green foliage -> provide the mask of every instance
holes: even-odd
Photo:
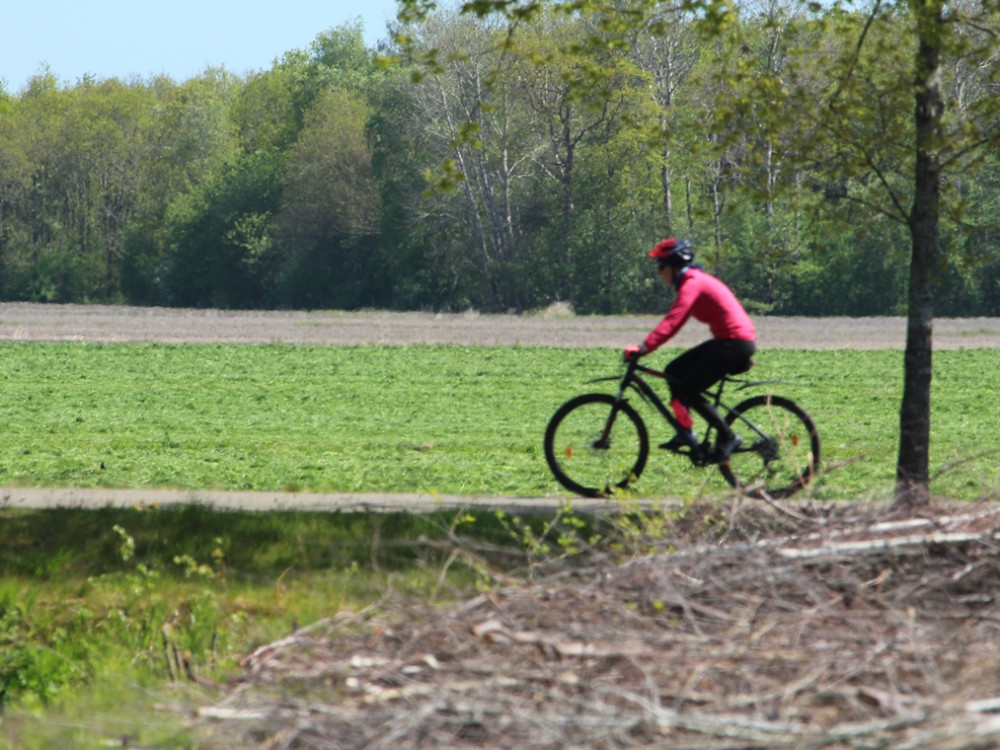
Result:
[[[595,519],[585,517],[574,510],[571,501],[567,501],[551,517],[511,515],[505,511],[497,511],[496,516],[501,528],[507,533],[516,546],[524,551],[529,575],[537,568],[551,565],[553,561],[575,557],[598,546],[602,541],[602,535],[595,527]]]
[[[65,87],[51,74],[36,76],[20,94],[6,94],[0,116],[0,299],[248,307],[528,310],[563,301],[584,314],[660,311],[665,303],[642,252],[663,235],[682,234],[698,241],[705,265],[733,284],[751,309],[782,314],[895,314],[905,308],[914,152],[912,69],[919,27],[910,8],[898,3],[862,7],[792,3],[741,7],[698,1],[673,10],[654,3],[469,3],[445,12],[406,1],[396,39],[377,61],[355,24],[324,31],[306,49],[290,50],[268,69],[240,77],[215,69],[189,81],[84,81]],[[997,16],[991,6],[972,2],[943,27],[941,81],[948,104],[937,158],[943,171],[940,219],[939,312],[949,315],[997,315],[1000,262],[995,246],[997,178],[995,53]]]
[[[381,290],[377,280],[382,276],[382,257],[372,239],[378,228],[380,208],[377,189],[372,177],[371,151],[365,131],[369,114],[367,104],[358,96],[336,90],[320,94],[295,145],[286,152],[284,189],[281,208],[274,220],[275,245],[284,249],[280,264],[280,281],[276,282],[275,299],[282,306],[353,308],[376,305],[383,300],[372,293]]]
[[[238,159],[217,177],[189,197],[184,208],[176,208],[172,218],[168,244],[171,249],[164,262],[162,297],[165,301],[183,306],[241,308],[261,306],[270,301],[276,265],[269,218],[279,207],[280,168],[274,156],[260,152]]]
[[[196,506],[160,509],[146,505],[133,509],[6,511],[0,512],[0,542],[6,552],[0,561],[0,692],[0,746],[29,747],[87,747],[129,734],[132,742],[159,747],[187,747],[185,730],[176,714],[154,711],[151,702],[183,703],[201,699],[194,679],[227,679],[239,671],[236,660],[258,646],[284,636],[298,626],[346,610],[363,610],[392,590],[398,596],[438,597],[472,586],[470,569],[446,559],[447,547],[426,542],[448,537],[457,522],[450,513],[423,514],[220,513]],[[490,514],[464,513],[464,535],[496,546],[505,536]]]

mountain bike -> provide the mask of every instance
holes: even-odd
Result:
[[[548,423],[544,439],[545,460],[561,486],[584,497],[607,497],[634,488],[646,466],[650,452],[649,432],[643,419],[628,397],[636,393],[679,434],[683,431],[676,418],[645,377],[669,380],[667,373],[642,365],[636,358],[628,361],[623,376],[598,378],[588,383],[619,381],[618,393],[588,393],[575,397],[559,407]],[[736,391],[772,384],[777,381],[750,381],[733,372],[703,393],[742,441],[727,459],[719,461],[711,454],[715,429],[709,426],[697,446],[673,446],[669,441],[658,446],[666,452],[682,456],[698,467],[716,466],[730,485],[751,497],[784,498],[811,484],[820,462],[820,438],[811,417],[798,405],[786,398],[768,393],[752,396],[732,408],[721,400],[727,387]]]

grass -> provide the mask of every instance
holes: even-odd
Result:
[[[620,372],[615,351],[540,348],[215,346],[10,343],[0,345],[0,485],[266,490],[462,493],[535,496],[563,494],[546,469],[540,446],[545,424],[557,405],[583,391],[614,387],[585,380]],[[159,747],[194,746],[177,713],[151,711],[152,703],[189,705],[197,688],[182,677],[181,654],[198,674],[221,679],[238,672],[236,661],[253,647],[341,609],[362,609],[391,591],[423,598],[460,596],[477,585],[477,570],[447,563],[425,540],[442,538],[458,519],[474,534],[511,541],[491,515],[418,515],[217,513],[200,507],[161,509],[145,506],[130,510],[0,512],[0,747],[91,747],[127,735],[133,743]],[[887,498],[893,482],[902,373],[901,353],[873,351],[764,351],[752,377],[783,381],[775,390],[799,402],[815,419],[823,440],[825,473],[812,492],[817,499]],[[932,453],[935,494],[967,500],[994,495],[999,479],[990,436],[1000,411],[995,393],[1000,351],[960,350],[935,354]],[[712,496],[728,489],[717,472],[690,469],[665,455],[654,457],[638,488],[644,495]],[[668,437],[649,415],[652,441]]]
[[[619,372],[614,351],[546,348],[213,346],[144,344],[116,345],[13,343],[0,345],[0,424],[5,438],[0,449],[0,485],[257,490],[411,492],[540,496],[562,493],[545,467],[540,442],[548,418],[559,404],[580,391],[612,388],[612,384],[585,385],[589,378]],[[775,389],[801,403],[814,418],[822,435],[827,473],[814,491],[821,500],[892,491],[902,376],[901,354],[890,351],[772,351],[760,353],[753,377],[783,380]],[[991,448],[987,433],[1000,408],[992,397],[1000,354],[992,349],[937,352],[933,406],[933,463],[935,472]],[[656,456],[637,490],[650,495],[716,494],[728,489],[717,472],[691,471],[669,456]],[[961,499],[973,499],[997,486],[993,462],[987,457],[943,474],[934,490]],[[669,438],[651,414],[652,439]]]
[[[0,516],[0,721],[0,748],[90,748],[127,735],[136,746],[195,747],[183,721],[187,707],[212,703],[212,697],[186,677],[187,666],[201,678],[224,681],[239,673],[238,660],[256,647],[285,636],[297,628],[345,610],[358,611],[389,595],[443,601],[475,588],[476,572],[464,566],[446,564],[445,555],[425,540],[444,537],[457,519],[445,514],[219,513],[194,505],[185,508],[9,511]],[[507,537],[496,517],[463,515],[457,520],[474,527],[477,536],[497,542]],[[155,711],[152,705],[179,706],[179,710]]]
[[[435,489],[452,492],[524,489],[523,470],[538,455],[533,423],[501,416],[492,432],[476,429],[497,415],[497,402],[512,390],[525,392],[543,409],[542,393],[529,393],[530,373],[510,369],[510,358],[491,351],[355,348],[136,346],[31,346],[8,349],[0,372],[6,397],[0,404],[7,440],[1,456],[0,484],[107,486],[331,491]],[[523,453],[485,468],[469,465],[470,459],[498,448]],[[544,489],[543,477],[536,464],[532,482],[535,495]]]

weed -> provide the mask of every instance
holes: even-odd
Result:
[[[428,546],[423,540],[442,537],[441,529],[460,524],[476,535],[481,518],[469,512],[456,521],[449,514],[422,516],[400,514],[220,513],[196,506],[180,508],[24,511],[3,511],[0,515],[0,543],[5,549],[0,568],[0,704],[53,706],[65,691],[127,675],[138,684],[187,683],[193,674],[208,679],[235,671],[237,659],[256,644],[344,607],[363,608],[382,596],[391,577],[395,589],[423,596],[431,590],[438,595],[455,585],[472,585],[465,565],[445,564],[449,548]],[[57,547],[59,564],[45,569],[40,577],[33,561],[39,549]]]

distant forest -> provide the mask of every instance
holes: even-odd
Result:
[[[59,81],[56,70],[35,76],[17,91],[0,89],[0,299],[231,308],[531,311],[562,301],[582,315],[662,312],[667,297],[645,253],[658,239],[675,234],[696,241],[702,266],[729,282],[753,312],[786,315],[896,315],[905,312],[909,235],[871,185],[844,167],[837,141],[821,129],[808,133],[808,154],[800,148],[804,134],[790,116],[784,131],[756,117],[762,107],[793,107],[752,80],[809,73],[819,93],[829,87],[821,56],[833,46],[852,45],[867,16],[833,8],[794,12],[743,8],[736,33],[708,39],[681,16],[659,27],[637,28],[628,45],[594,45],[601,32],[580,19],[552,16],[524,28],[517,49],[504,49],[507,30],[495,22],[443,11],[404,31],[420,55],[397,59],[395,42],[366,48],[360,26],[346,25],[320,33],[308,49],[288,51],[268,69],[241,76],[216,68],[181,83],[168,78]],[[950,174],[935,311],[940,316],[1000,316],[999,154],[988,154],[972,178]],[[914,167],[892,149],[912,131],[912,98],[882,99],[895,83],[885,69],[860,61],[854,75],[885,111],[857,126],[881,181],[907,183]],[[947,68],[949,107],[971,107],[997,92],[958,62]],[[890,19],[869,30],[885,49],[912,46],[912,31]]]

